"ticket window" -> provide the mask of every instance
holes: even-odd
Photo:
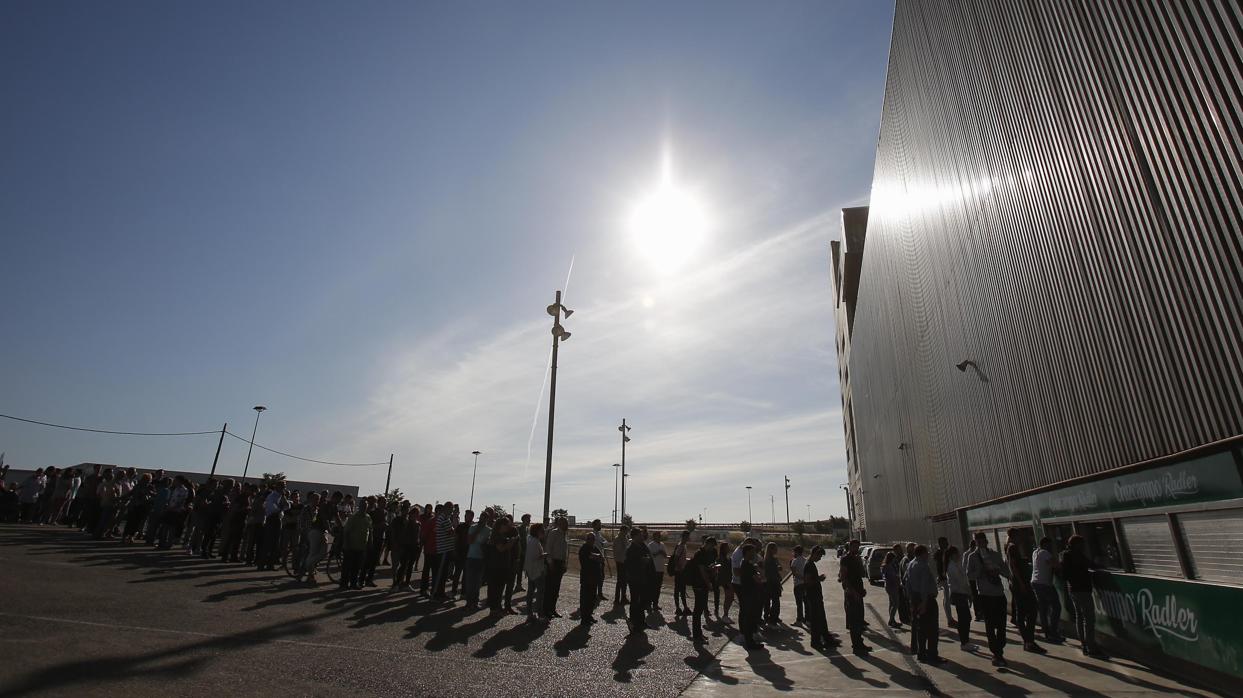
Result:
[[[1101,521],[1079,522],[1075,524],[1077,532],[1085,538],[1088,555],[1094,568],[1124,571],[1125,567],[1121,549],[1115,529],[1114,524],[1110,519]]]

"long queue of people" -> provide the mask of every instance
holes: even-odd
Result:
[[[1072,600],[1076,634],[1085,657],[1106,658],[1095,639],[1095,610],[1092,594],[1092,572],[1083,537],[1072,536],[1060,556],[1054,555],[1051,538],[1043,538],[1030,556],[1025,554],[1018,529],[1009,530],[1004,554],[989,547],[988,535],[980,531],[972,539],[964,555],[943,536],[930,556],[928,548],[914,543],[896,544],[885,555],[881,568],[881,579],[888,598],[889,626],[898,630],[909,624],[911,653],[923,661],[936,664],[947,661],[938,655],[937,640],[940,630],[938,598],[949,628],[956,629],[961,651],[970,652],[980,649],[969,640],[972,622],[983,623],[993,666],[1007,667],[1005,656],[1007,615],[1018,631],[1024,651],[1043,655],[1046,651],[1037,641],[1037,624],[1042,629],[1044,642],[1062,645],[1066,640],[1061,631],[1062,603],[1054,581],[1055,575],[1065,580]],[[863,575],[861,558],[856,564]]]

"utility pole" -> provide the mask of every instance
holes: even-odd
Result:
[[[787,528],[791,527],[791,522],[789,506],[789,491],[791,487],[789,475],[784,476],[785,499],[787,518]]]
[[[468,509],[473,511],[473,496],[474,494],[477,470],[478,458],[481,453],[478,449],[471,452],[474,456],[474,465],[472,473],[472,481],[470,499],[470,504],[468,505]]]
[[[390,459],[387,472],[386,483],[384,494],[385,501],[387,507],[387,501],[390,490],[391,477],[394,454],[390,454]]]
[[[253,449],[256,433],[257,435],[257,427],[261,413],[267,409],[264,405],[257,405],[252,408],[256,413],[256,418],[254,428],[252,431],[252,435],[242,478],[243,483],[247,475],[249,462]]]
[[[218,461],[221,451],[224,436],[227,430],[227,421],[222,428],[217,450],[214,457],[209,476],[209,478],[214,477]]]
[[[770,514],[771,522],[775,527],[775,496],[770,493]]]

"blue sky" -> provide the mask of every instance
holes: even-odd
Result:
[[[396,452],[394,484],[420,501],[467,498],[472,449],[483,450],[475,503],[502,503],[538,513],[542,501],[549,319],[544,310],[575,260],[565,303],[575,310],[560,357],[553,503],[579,515],[611,516],[620,419],[635,425],[628,453],[630,511],[640,519],[739,520],[747,515],[745,484],[753,485],[755,518],[764,522],[789,473],[793,517],[843,513],[844,458],[833,339],[828,242],[838,236],[839,210],[869,196],[893,6],[883,2],[679,3],[113,3],[7,2],[0,6],[0,264],[3,271],[0,413],[128,431],[250,430],[253,404],[266,404],[258,442],[326,460],[379,461]],[[17,467],[97,461],[205,471],[216,447],[212,436],[159,439],[71,433],[0,420],[0,448]],[[626,223],[629,211],[658,180],[665,151],[680,182],[697,193],[711,220],[706,239],[676,274],[661,273],[637,247]],[[257,451],[250,469],[383,489],[384,469],[317,467]],[[229,439],[221,456],[221,472],[240,472],[246,445]]]

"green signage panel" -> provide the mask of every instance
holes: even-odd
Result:
[[[1237,588],[1170,579],[1099,572],[1095,575],[1097,589],[1095,596],[1098,631],[1137,645],[1150,651],[1176,657],[1233,675],[1243,677],[1243,627],[1236,613],[1229,611],[1238,608],[1240,592]]]
[[[1003,527],[1009,524],[1059,517],[1086,516],[1140,510],[1148,508],[1216,501],[1243,496],[1243,483],[1231,452],[1229,451],[1171,465],[1157,467],[1042,493],[967,511],[967,520],[969,528],[986,527]]]

